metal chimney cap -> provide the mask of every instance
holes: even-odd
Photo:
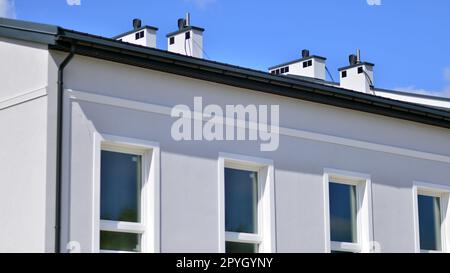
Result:
[[[136,30],[142,27],[142,21],[140,19],[136,18],[134,19],[133,20],[133,26],[134,30]]]
[[[187,25],[186,20],[187,19],[181,18],[179,19],[178,19],[177,23],[179,31],[183,30],[186,26]]]
[[[305,58],[310,57],[310,51],[307,49],[303,49],[301,53],[302,53],[302,58]]]
[[[350,54],[352,55],[349,55],[349,63],[351,66],[355,65],[359,63],[358,56],[354,54]]]

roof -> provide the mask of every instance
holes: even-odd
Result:
[[[424,94],[417,93],[407,92],[396,90],[391,90],[379,88],[374,88],[374,91],[384,92],[389,93],[406,96],[413,97],[421,98],[426,99],[443,101],[450,102],[450,98],[437,96]]]
[[[284,63],[278,65],[274,65],[274,66],[267,68],[270,70],[285,66],[300,62],[312,59],[314,58],[319,59],[325,61],[326,59],[327,58],[320,56],[316,55],[312,55],[304,58],[298,59]]]
[[[397,118],[450,129],[450,112],[443,109],[390,99],[345,89],[316,81],[309,81],[299,78],[279,76],[260,71],[212,61],[182,55],[158,49],[150,48],[54,26],[0,18],[0,36],[15,39],[47,44],[49,49],[68,52],[72,51],[76,54],[135,66],[184,76],[193,78],[282,96],[344,108]]]
[[[119,35],[114,36],[112,39],[117,39],[128,35],[145,29],[149,29],[155,31],[159,30],[157,29],[159,28],[151,26],[147,25],[144,25],[146,26],[139,27],[139,28],[128,31]]]
[[[186,27],[185,27],[181,29],[167,34],[166,37],[170,37],[178,34],[183,33],[190,30],[196,30],[202,32],[206,30],[204,29],[199,27],[193,26],[188,26]]]

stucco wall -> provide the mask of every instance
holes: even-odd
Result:
[[[0,223],[1,228],[0,237],[0,252],[45,252],[46,226],[46,118],[46,96],[11,108],[0,110],[0,127],[2,131],[0,135]]]
[[[3,131],[0,135],[0,213],[2,232],[0,236],[0,252],[49,252],[54,251],[55,187],[55,169],[56,143],[55,138],[56,126],[55,104],[56,84],[56,65],[45,46],[33,43],[23,42],[1,38],[0,43],[0,118],[0,127]]]
[[[43,45],[2,38],[0,38],[0,74],[2,87],[0,91],[0,101],[18,96],[19,95],[47,87],[47,71],[48,53],[47,46]]]
[[[93,130],[103,134],[110,134],[159,142],[161,150],[161,252],[214,252],[218,250],[218,152],[234,153],[272,159],[275,165],[276,244],[278,252],[320,252],[325,250],[323,186],[323,168],[331,168],[370,174],[372,178],[372,189],[374,217],[374,239],[380,243],[382,252],[414,252],[412,185],[414,180],[450,185],[450,169],[448,163],[322,141],[285,135],[281,135],[279,149],[274,152],[260,152],[258,142],[175,142],[170,136],[170,129],[174,119],[169,116],[146,111],[76,100],[70,103],[72,108],[68,113],[71,127],[67,132],[67,170],[71,179],[64,182],[71,194],[65,197],[75,212],[68,211],[67,222],[71,234],[67,239],[83,242],[82,251],[92,251],[92,234],[88,234],[94,220],[90,210],[92,205],[84,195],[91,196],[92,180]],[[194,96],[202,96],[204,104],[280,104],[280,123],[282,127],[379,144],[450,156],[449,130],[396,119],[291,99],[127,66],[77,56],[67,69],[66,88],[118,98],[170,107],[180,103],[192,106]]]
[[[48,252],[54,250],[54,194],[51,190],[54,180],[48,180],[48,159],[54,158],[54,154],[49,154],[47,148],[51,145],[55,146],[55,141],[48,141],[48,110],[49,104],[47,94],[49,89],[47,84],[52,77],[49,78],[48,65],[50,55],[45,46],[37,44],[10,40],[1,38],[0,43],[0,152],[0,220],[0,252]],[[51,84],[57,84],[54,79]]]

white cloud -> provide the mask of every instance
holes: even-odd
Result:
[[[444,79],[445,81],[449,81],[450,83],[450,67],[448,67],[444,69]]]
[[[15,5],[14,0],[0,0],[0,17],[12,18],[16,18]]]
[[[76,6],[74,5],[79,6],[81,5],[81,0],[66,0],[67,4],[71,6]]]
[[[382,1],[383,0],[366,0],[368,5],[373,6],[380,6]]]
[[[446,97],[450,97],[450,85],[446,87],[446,89],[441,93]]]
[[[201,9],[205,9],[208,6],[215,3],[217,1],[215,0],[185,0],[186,2],[194,4],[196,6]]]

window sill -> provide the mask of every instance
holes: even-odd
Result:
[[[356,253],[360,253],[362,249],[360,244],[356,243],[341,242],[331,241],[330,245],[331,251],[348,252]]]

